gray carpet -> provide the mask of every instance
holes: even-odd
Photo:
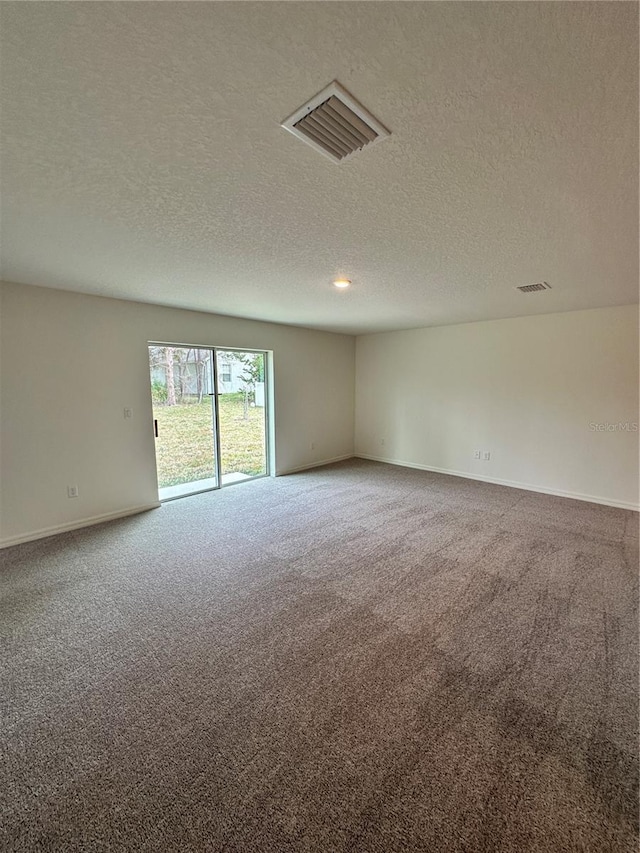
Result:
[[[284,478],[262,480],[171,503],[147,514],[1,551],[2,765],[0,772],[0,847],[6,851],[296,851],[380,853],[415,851],[635,851],[637,847],[638,632],[637,623],[638,516],[631,512],[428,473],[356,460]]]

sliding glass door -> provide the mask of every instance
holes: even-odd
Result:
[[[218,475],[212,350],[208,349],[154,345],[149,347],[149,352],[158,481],[161,500],[218,487]]]
[[[249,479],[267,474],[266,354],[261,352],[153,344],[149,346],[149,357],[159,494],[162,501]]]
[[[224,484],[266,474],[267,470],[266,441],[265,356],[262,352],[231,350],[216,350],[221,472],[221,479]]]

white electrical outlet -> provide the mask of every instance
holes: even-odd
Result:
[[[315,450],[315,442],[311,442],[310,444],[310,448],[312,451]]]
[[[385,439],[383,438],[381,438],[380,442],[381,446],[384,446],[385,444]]]
[[[74,498],[78,497],[79,493],[77,485],[68,485],[67,490],[68,498]]]
[[[132,409],[128,407],[124,407],[124,419],[128,419],[132,418]]]
[[[476,459],[481,459],[481,451],[479,450],[475,450],[473,454],[475,460]]]
[[[484,451],[483,454],[483,460],[488,461],[489,461],[491,457],[491,453],[488,451]]]

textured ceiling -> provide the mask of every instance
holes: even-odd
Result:
[[[168,3],[43,3],[2,3],[2,77],[3,277],[9,280],[347,332],[404,328],[637,302],[638,297],[638,7],[636,3],[391,3]],[[337,166],[278,126],[280,121],[335,78],[392,131],[390,139]],[[545,279],[552,290],[524,296],[513,287]],[[353,279],[351,290],[338,293],[329,283],[337,273]]]

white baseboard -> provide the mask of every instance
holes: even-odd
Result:
[[[90,526],[144,512],[161,506],[160,501],[155,503],[133,507],[106,514],[94,516],[77,521],[58,525],[33,531],[27,534],[22,534],[0,540],[0,549],[28,542],[66,532]]]
[[[348,454],[342,455],[336,457],[307,464],[294,468],[278,471],[277,471],[275,476],[283,476],[323,466],[353,458],[354,458],[353,452]]]
[[[518,489],[557,496],[603,505],[640,512],[640,505],[602,497],[549,488],[488,476],[479,475],[415,463],[408,462],[360,453],[356,453],[355,457],[394,465],[422,470],[505,486]]]

